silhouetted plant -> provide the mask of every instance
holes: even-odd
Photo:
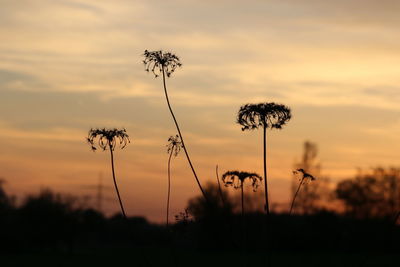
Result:
[[[290,210],[289,214],[293,213],[292,212],[295,201],[301,186],[303,185],[308,178],[311,181],[315,180],[315,177],[314,177],[310,174],[304,171],[304,169],[300,168],[292,172],[295,174],[300,173],[302,174],[302,177],[300,178],[300,182],[298,187],[295,193],[292,201]]]
[[[222,179],[223,183],[227,186],[232,186],[236,189],[240,188],[241,192],[241,206],[242,228],[242,249],[244,253],[244,251],[246,240],[246,233],[245,220],[244,213],[245,215],[244,202],[244,193],[243,186],[246,179],[251,180],[253,189],[255,192],[262,180],[261,176],[260,176],[256,173],[243,172],[235,171],[228,171],[223,174]],[[244,262],[243,253],[242,255],[242,260],[244,264]]]
[[[297,195],[293,208],[296,212],[296,214],[308,214],[317,213],[323,210],[327,210],[331,207],[332,197],[333,199],[329,178],[321,175],[321,171],[322,167],[317,158],[318,152],[318,148],[317,144],[306,140],[303,144],[303,152],[299,161],[295,163],[293,168],[294,170],[301,169],[308,173],[312,173],[314,177],[318,177],[318,183],[304,183]],[[295,171],[291,183],[292,198],[295,194],[299,185],[299,176]]]
[[[179,57],[169,52],[164,52],[161,50],[155,51],[151,51],[145,50],[143,55],[145,58],[143,62],[145,66],[145,70],[148,72],[152,72],[156,78],[161,75],[163,79],[163,86],[166,99],[168,107],[173,119],[177,129],[185,154],[195,178],[198,185],[205,199],[207,199],[207,196],[201,185],[189,156],[184,140],[177,121],[171,107],[168,95],[166,83],[166,76],[170,78],[172,74],[177,68],[182,66]]]
[[[168,184],[167,203],[167,209],[166,222],[167,228],[169,225],[169,214],[170,194],[171,185],[170,178],[170,164],[172,156],[173,155],[176,157],[180,151],[182,145],[180,141],[180,139],[178,135],[174,136],[170,136],[168,140],[169,144],[167,146],[167,153],[169,153],[168,166]]]
[[[251,180],[253,189],[255,192],[261,182],[263,178],[256,173],[243,172],[235,171],[228,171],[223,174],[222,179],[223,183],[227,186],[232,186],[236,189],[240,188],[241,192],[241,204],[242,216],[244,216],[244,195],[243,186],[246,179]]]
[[[252,130],[257,129],[262,126],[263,130],[263,145],[264,151],[263,155],[264,161],[264,173],[265,195],[265,209],[268,216],[269,213],[268,188],[267,185],[267,174],[266,151],[266,143],[267,139],[266,130],[267,128],[274,129],[281,129],[284,124],[291,119],[291,112],[289,107],[280,104],[276,104],[272,102],[273,103],[246,104],[240,107],[237,118],[237,122],[242,126],[242,131],[247,130]]]
[[[188,224],[188,223],[192,222],[192,217],[188,209],[187,208],[183,211],[185,212],[179,212],[179,214],[175,215],[175,219],[176,223]]]
[[[219,179],[218,169],[218,165],[216,165],[216,177],[218,185],[218,188],[222,203],[225,208],[225,201],[222,190]]]
[[[123,205],[118,188],[115,176],[113,150],[119,145],[122,150],[130,141],[129,137],[127,134],[125,129],[120,130],[115,128],[113,129],[107,129],[103,128],[101,129],[90,129],[88,134],[87,141],[90,144],[93,151],[97,150],[96,146],[100,147],[104,151],[108,149],[110,150],[113,180],[116,191],[123,216],[127,218]],[[94,141],[98,138],[97,142]]]

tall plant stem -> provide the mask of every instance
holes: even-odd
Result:
[[[178,124],[170,104],[168,95],[167,90],[164,67],[162,67],[163,84],[164,88],[165,95],[168,107],[170,112],[172,116],[177,129],[179,135],[181,140],[182,146],[184,150],[185,154],[190,166],[193,173],[195,177],[197,183],[203,195],[207,202],[208,202],[208,199],[205,192],[202,187],[198,178],[187,151],[185,143]]]
[[[242,218],[244,218],[244,212],[245,214],[244,205],[244,196],[243,183],[241,186],[241,204],[242,214]]]
[[[170,190],[171,186],[170,179],[170,164],[174,148],[174,146],[173,146],[170,153],[168,161],[168,185],[167,202],[167,207],[166,222],[167,228],[169,225],[169,211],[170,195]]]
[[[244,256],[246,244],[246,233],[245,216],[244,201],[244,197],[243,182],[241,185],[241,209],[242,215],[241,213],[242,225],[242,262],[243,266],[246,266],[244,259]]]
[[[264,126],[263,129],[263,150],[264,168],[264,175],[265,193],[265,209],[267,216],[268,216],[270,212],[269,209],[268,190],[267,181],[267,168],[266,149],[267,137],[266,130],[266,126]]]
[[[268,251],[269,249],[269,244],[271,241],[271,237],[269,237],[269,226],[268,228],[269,221],[269,217],[270,213],[269,208],[268,191],[267,178],[267,163],[266,152],[267,146],[266,148],[267,142],[267,134],[266,132],[267,128],[264,124],[263,131],[263,149],[264,169],[264,174],[265,194],[265,213],[266,211],[265,221],[262,228],[264,233],[267,237],[265,243],[267,248],[266,249],[266,266],[270,266],[270,259]]]
[[[225,202],[222,191],[219,179],[218,170],[218,165],[216,165],[216,177],[218,185],[220,195],[223,206],[224,208],[225,206]]]
[[[301,182],[300,182],[298,187],[296,191],[292,201],[290,210],[289,215],[291,215],[294,205],[295,201],[301,186],[303,184],[304,178],[302,178]]]
[[[109,147],[111,156],[111,160],[112,172],[114,185],[115,187],[119,202],[124,218],[127,219],[127,218],[122,202],[118,188],[115,176],[114,163],[113,154],[113,150],[111,144]]]

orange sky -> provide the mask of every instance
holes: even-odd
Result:
[[[288,202],[292,165],[301,156],[303,141],[309,140],[318,144],[322,172],[334,181],[353,176],[357,167],[365,169],[376,166],[399,166],[400,109],[399,104],[400,18],[400,2],[392,0],[374,1],[370,0],[324,1],[311,0],[191,1],[97,1],[89,4],[85,1],[20,0],[16,1],[3,0],[0,12],[0,144],[0,176],[7,180],[6,189],[19,196],[47,187],[63,193],[95,195],[94,186],[102,172],[104,185],[109,186],[106,212],[118,211],[112,184],[108,154],[100,151],[93,153],[84,141],[90,127],[125,127],[133,142],[123,150],[116,152],[116,169],[121,191],[129,215],[143,215],[156,222],[164,218],[166,190],[167,138],[176,133],[165,102],[160,80],[145,72],[141,55],[145,49],[173,51],[182,59],[183,65],[168,82],[171,101],[186,140],[187,145],[202,182],[214,179],[214,166],[219,163],[221,171],[237,169],[262,173],[261,132],[242,132],[235,122],[236,114],[241,104],[257,102],[278,102],[292,107],[293,118],[283,130],[269,132],[268,149],[272,201]],[[173,162],[172,215],[182,211],[188,198],[200,193],[182,153]]]

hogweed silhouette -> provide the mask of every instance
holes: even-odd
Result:
[[[291,118],[291,112],[289,107],[280,104],[276,104],[272,102],[273,103],[246,104],[240,107],[237,118],[237,123],[242,125],[242,131],[248,130],[252,130],[257,129],[261,127],[263,128],[263,148],[264,170],[265,199],[265,206],[266,214],[269,215],[268,185],[267,180],[267,172],[266,151],[266,147],[267,137],[266,132],[267,128],[274,129],[281,129]]]
[[[243,186],[246,180],[250,180],[252,183],[253,191],[255,192],[262,181],[262,177],[256,173],[252,173],[239,171],[228,171],[223,174],[222,179],[223,183],[227,186],[232,186],[236,189],[240,188],[241,192],[241,204],[242,232],[242,260],[244,264],[244,253],[246,242],[246,231],[245,220],[244,213],[245,215],[244,202],[244,193]]]
[[[144,65],[145,65],[146,71],[150,72],[150,71],[154,74],[156,78],[161,75],[166,74],[169,78],[175,69],[182,66],[179,57],[169,52],[163,52],[162,50],[156,51],[151,51],[145,50],[143,54],[145,58],[143,61]]]
[[[174,136],[170,136],[168,140],[167,151],[168,154],[169,152],[168,167],[168,184],[167,203],[167,207],[166,222],[167,228],[169,225],[169,216],[170,196],[171,186],[170,171],[170,167],[171,159],[174,154],[175,158],[179,153],[181,149],[182,145],[182,144],[178,135]]]
[[[180,223],[186,225],[192,222],[193,221],[192,216],[187,208],[183,211],[185,212],[179,212],[179,214],[175,215],[175,219],[176,223]]]
[[[171,107],[168,95],[166,81],[166,77],[171,77],[172,73],[178,68],[182,66],[179,57],[169,52],[164,52],[161,50],[155,51],[151,51],[145,50],[143,55],[144,57],[143,63],[147,72],[152,72],[156,78],[161,75],[163,79],[163,86],[166,99],[169,110],[174,121],[176,127],[187,159],[191,169],[193,173],[197,183],[205,199],[208,201],[207,197],[203,188],[199,180],[190,158],[178,123]]]
[[[129,137],[124,128],[120,130],[115,128],[111,129],[101,128],[103,129],[90,129],[88,133],[87,141],[91,147],[92,150],[95,151],[97,150],[96,145],[104,151],[109,150],[111,157],[111,163],[113,180],[122,213],[125,219],[127,218],[123,205],[118,188],[115,175],[114,165],[114,161],[113,152],[118,145],[122,150],[130,141]]]
[[[222,179],[223,183],[227,186],[232,186],[236,189],[240,189],[241,191],[241,203],[242,215],[243,217],[245,212],[244,205],[244,195],[243,186],[245,181],[247,180],[251,180],[253,189],[253,191],[256,191],[262,180],[262,177],[256,173],[245,172],[239,171],[228,171],[223,174]]]
[[[291,215],[294,205],[296,198],[301,187],[307,180],[312,181],[316,180],[316,178],[310,174],[305,171],[304,169],[300,168],[292,172],[295,174],[300,173],[302,174],[302,177],[300,178],[300,182],[298,187],[295,193],[292,201],[291,206],[289,213]]]

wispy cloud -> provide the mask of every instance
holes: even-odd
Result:
[[[82,130],[78,129],[74,129],[62,128],[56,127],[56,128],[32,131],[31,129],[27,130],[20,129],[7,125],[7,123],[0,121],[0,128],[2,129],[0,132],[0,137],[4,139],[10,140],[17,139],[23,139],[33,141],[33,142],[38,141],[51,141],[74,142],[82,142],[83,138],[83,134]]]
[[[4,22],[0,30],[6,37],[0,46],[1,67],[6,71],[22,73],[37,80],[37,84],[16,82],[11,87],[19,90],[97,92],[103,92],[103,97],[127,96],[134,97],[154,96],[153,85],[145,75],[141,75],[140,56],[145,48],[162,49],[172,48],[183,58],[185,71],[180,74],[179,90],[185,86],[185,92],[179,93],[186,104],[194,96],[207,102],[208,92],[213,91],[218,99],[229,90],[234,97],[229,101],[246,96],[245,89],[260,94],[256,99],[266,95],[270,97],[281,94],[277,99],[298,99],[308,88],[300,83],[305,80],[328,83],[338,82],[355,85],[341,88],[321,86],[320,90],[329,95],[346,90],[346,98],[363,98],[362,104],[376,105],[360,92],[359,87],[370,85],[377,86],[393,86],[397,81],[397,48],[400,39],[387,32],[369,27],[369,32],[337,31],[342,21],[337,18],[355,18],[354,24],[378,20],[382,27],[393,30],[391,26],[398,23],[393,14],[399,5],[394,1],[346,1],[324,2],[304,1],[236,2],[233,6],[226,3],[192,2],[175,1],[133,2],[122,1],[112,5],[102,2],[89,4],[81,1],[47,1],[42,3],[27,1],[10,4],[2,13]],[[303,103],[349,104],[340,97],[333,98],[329,96],[311,94]],[[385,99],[381,105],[394,106],[390,99]],[[383,22],[376,17],[386,18]],[[208,77],[202,80],[194,77]]]

